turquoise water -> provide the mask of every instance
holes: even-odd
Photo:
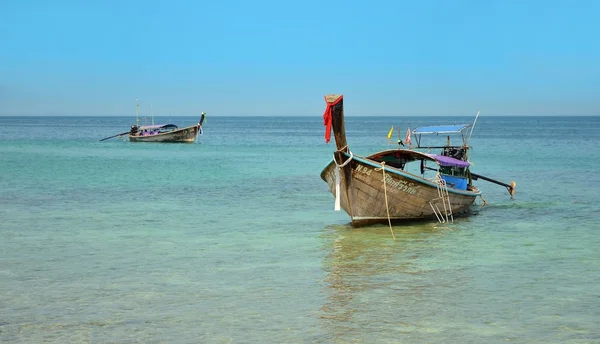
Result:
[[[395,241],[386,225],[353,230],[345,213],[333,211],[334,199],[319,176],[336,146],[324,144],[321,117],[209,117],[196,144],[152,144],[100,139],[129,129],[131,118],[97,117],[0,117],[0,342],[14,343],[600,343],[600,208],[597,200],[600,182],[600,117],[479,117],[472,137],[474,172],[506,182],[517,181],[515,200],[511,200],[504,188],[481,181],[477,184],[489,205],[475,207],[476,215],[447,224],[415,223],[394,227]],[[410,126],[472,122],[472,117],[413,118],[349,117],[347,123],[348,144],[356,155],[388,148],[385,137],[391,125]],[[194,124],[197,118],[175,117],[171,120],[181,126]]]

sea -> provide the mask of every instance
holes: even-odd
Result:
[[[472,171],[505,183],[517,182],[514,198],[501,186],[481,180],[475,182],[482,192],[468,217],[456,218],[451,224],[430,221],[395,224],[391,229],[387,224],[353,229],[345,212],[334,212],[334,198],[319,174],[332,158],[336,143],[325,144],[323,120],[320,114],[294,117],[226,117],[209,115],[195,144],[130,143],[122,137],[99,140],[129,130],[135,117],[0,117],[0,343],[541,343],[600,343],[600,117],[479,116],[472,132]],[[347,116],[346,125],[347,142],[354,154],[363,155],[396,146],[398,129],[402,138],[407,129],[425,125],[473,123],[475,116],[395,117]],[[181,127],[197,123],[198,117],[155,117],[156,123],[173,123]],[[394,125],[390,143],[386,134]]]

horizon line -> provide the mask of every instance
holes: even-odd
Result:
[[[599,117],[600,114],[518,114],[486,114],[485,117]],[[56,115],[44,114],[8,115],[0,114],[0,117],[136,117],[131,115]],[[463,117],[470,117],[474,116],[470,114],[460,115],[453,115],[449,114],[441,115],[425,115],[421,114],[409,115],[367,115],[345,114],[345,117]],[[214,114],[209,117],[322,117],[322,114],[314,115],[224,115]],[[198,115],[153,115],[149,116],[137,116],[138,118],[161,117],[198,117]]]

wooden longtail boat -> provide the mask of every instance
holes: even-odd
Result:
[[[159,125],[135,126],[137,125],[132,126],[128,136],[131,142],[152,142],[175,143],[193,143],[196,139],[198,135],[202,133],[202,124],[205,118],[205,114],[203,111],[200,120],[197,124],[183,128],[179,128],[173,124]]]
[[[454,216],[467,214],[470,207],[481,193],[472,183],[473,179],[481,178],[506,187],[513,196],[515,184],[508,185],[470,172],[467,157],[469,146],[463,130],[472,127],[472,124],[416,128],[413,132],[417,142],[415,149],[424,148],[430,149],[437,148],[441,149],[441,155],[430,154],[411,149],[390,149],[375,153],[365,157],[354,155],[347,146],[345,133],[343,99],[343,95],[329,95],[325,97],[327,108],[324,114],[326,129],[325,138],[328,143],[333,128],[336,145],[333,161],[327,165],[321,173],[321,177],[328,185],[335,198],[335,210],[343,209],[350,217],[353,226],[357,227],[370,224],[405,220],[436,219],[440,222],[453,221]],[[457,134],[463,137],[462,144],[457,146],[450,145],[449,139],[445,146],[421,146],[421,134]]]
[[[173,143],[192,143],[196,141],[197,136],[202,134],[202,125],[205,118],[205,114],[203,111],[200,120],[197,124],[183,128],[179,128],[173,124],[147,125],[137,126],[139,125],[132,125],[130,131],[128,132],[118,134],[99,140],[102,141],[115,137],[125,135],[127,134],[130,141],[133,142],[150,142]]]
[[[178,128],[175,124],[138,126],[137,129],[134,125],[131,131],[128,135],[130,142],[153,142],[176,143],[193,143],[196,139],[197,135],[201,132],[201,124],[199,123],[195,125],[182,128]]]

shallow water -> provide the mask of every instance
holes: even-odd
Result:
[[[333,197],[319,176],[336,146],[324,143],[321,117],[209,117],[197,144],[138,144],[116,139],[101,142],[97,140],[127,130],[131,118],[99,117],[0,117],[0,186],[3,191],[0,196],[0,341],[15,343],[251,343],[255,342],[288,343],[600,343],[600,238],[597,233],[600,147],[600,117],[479,117],[472,137],[474,172],[500,180],[517,182],[517,195],[511,200],[504,188],[480,181],[478,185],[489,205],[476,208],[476,215],[444,225],[425,221],[394,226],[394,241],[387,226],[352,229],[344,212],[333,212]],[[347,139],[355,155],[389,148],[385,138],[390,126],[441,124],[471,122],[471,117],[414,118],[347,117]],[[194,124],[196,118],[175,116],[172,121],[181,126]]]

